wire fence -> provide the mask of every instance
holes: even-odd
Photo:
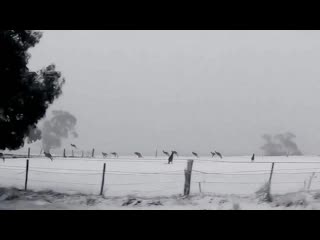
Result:
[[[185,186],[185,172],[186,162],[191,158],[178,157],[173,165],[166,164],[167,158],[146,158],[142,159],[126,158],[99,158],[95,157],[83,158],[55,156],[54,161],[43,161],[43,156],[30,155],[17,155],[15,161],[6,160],[0,163],[0,185],[7,187],[13,187],[37,190],[48,189],[62,192],[68,191],[98,194],[103,184],[104,190],[102,194],[112,196],[136,194],[162,196],[182,194]],[[271,170],[271,161],[234,161],[196,158],[192,171],[191,186],[191,193],[251,194],[256,192],[260,187],[269,182],[273,193],[283,193],[300,190],[311,191],[320,188],[320,181],[317,177],[320,173],[320,161],[291,161],[274,162],[276,168]],[[100,163],[108,164],[104,173]],[[31,166],[26,167],[26,159],[31,160]],[[104,176],[106,181],[101,183]],[[272,174],[272,182],[270,177]]]
[[[184,165],[180,164],[180,169],[175,170],[151,171],[141,171],[109,170],[109,165],[116,163],[105,160],[107,164],[107,169],[103,174],[102,169],[97,168],[101,165],[94,164],[95,169],[90,169],[70,167],[57,167],[53,164],[49,167],[44,167],[44,162],[33,162],[27,171],[25,164],[24,159],[19,159],[20,166],[17,161],[13,162],[6,161],[0,164],[0,177],[1,185],[8,187],[14,187],[23,188],[28,175],[28,189],[48,189],[58,191],[68,191],[85,192],[98,194],[101,187],[101,180],[103,175],[106,177],[104,195],[108,195],[112,196],[134,194],[168,195],[175,194],[182,194],[185,181]],[[201,169],[202,165],[196,162],[192,171],[191,189],[191,193],[213,193],[236,194],[253,193],[257,190],[264,184],[267,183],[270,176],[270,162],[265,163],[266,165],[265,169],[251,170],[225,171],[230,169],[234,169],[236,164],[232,162],[224,161],[223,164],[228,165],[227,169],[217,168],[217,161],[210,166],[211,170],[205,164],[206,170]],[[320,180],[317,179],[320,172],[320,167],[301,167],[287,168],[293,164],[289,162],[284,163],[276,163],[271,184],[272,192],[286,192],[300,190],[306,190],[310,191],[320,188]],[[258,165],[247,162],[247,167],[241,167],[241,169]],[[124,166],[127,162],[119,162]],[[284,164],[285,168],[277,167]],[[299,164],[305,165],[305,162],[299,162]]]

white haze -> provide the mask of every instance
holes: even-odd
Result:
[[[200,155],[210,155],[210,151],[218,150],[225,155],[239,155],[257,153],[262,153],[260,148],[264,142],[261,136],[266,133],[275,134],[291,131],[297,136],[296,141],[301,151],[306,154],[320,154],[320,113],[319,109],[320,97],[320,31],[59,31],[45,30],[42,40],[31,52],[30,67],[35,70],[54,62],[67,81],[61,97],[49,110],[65,110],[76,116],[78,137],[75,141],[79,148],[87,149],[94,148],[108,152],[115,151],[120,154],[133,154],[136,150],[144,155],[154,154],[155,149],[169,151],[175,149],[181,154],[191,155],[192,150]]]

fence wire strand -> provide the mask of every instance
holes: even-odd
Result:
[[[29,169],[30,172],[39,173],[50,174],[73,175],[96,176],[101,176],[103,172],[99,169],[90,169],[68,168],[32,167],[32,164]],[[193,169],[192,174],[199,174],[217,176],[245,176],[270,175],[270,170],[256,170],[246,171],[224,172],[210,172]],[[153,175],[176,176],[183,176],[185,171],[181,170],[154,172],[148,172],[138,171],[134,172],[124,171],[106,171],[105,175],[117,175],[144,176]],[[292,169],[278,169],[273,172],[274,175],[292,175],[315,174],[320,173],[320,168],[296,168]],[[121,159],[117,158],[113,159],[85,158],[73,158],[72,160],[104,161],[106,163],[111,161],[116,162],[145,162],[152,163],[166,160],[165,159],[147,158],[141,160]],[[174,181],[151,181],[141,182],[119,183],[109,183],[108,180],[104,186],[131,186],[138,185],[161,184],[181,184],[180,182]],[[223,184],[256,185],[265,184],[266,182],[259,181],[255,182],[241,181],[208,181],[205,180],[201,181],[192,181],[192,183],[213,184]],[[56,181],[29,178],[29,182],[38,182],[58,184],[84,185],[95,186],[99,186],[99,183]],[[5,162],[0,164],[0,170],[13,171],[19,171],[16,175],[26,174],[25,166],[9,165]],[[287,181],[274,181],[273,179],[272,184],[304,184],[307,182]],[[242,163],[251,164],[250,162],[236,161],[210,160],[212,163]],[[298,164],[311,163],[316,164],[320,162],[295,162],[292,161],[288,162],[274,162],[277,164],[283,164],[300,163]],[[0,176],[0,178],[19,181],[23,181],[24,179],[10,177]],[[180,161],[189,160],[191,159],[186,158],[184,159],[177,159]],[[273,162],[253,162],[256,163],[266,163],[270,164]],[[197,160],[194,162],[210,161],[202,159],[204,160]],[[320,181],[314,181],[314,183],[319,183]],[[167,189],[171,188],[170,186],[165,188]],[[67,158],[63,158],[60,160],[64,160]],[[307,170],[314,170],[312,171],[305,171]],[[156,160],[158,161],[151,161]],[[296,171],[298,172],[291,172]]]

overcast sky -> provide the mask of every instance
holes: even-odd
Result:
[[[52,63],[56,64],[58,70],[62,72],[67,81],[61,97],[50,107],[49,112],[53,110],[67,110],[78,118],[77,129],[80,137],[73,141],[82,149],[94,148],[108,152],[117,151],[121,155],[139,151],[146,155],[154,154],[155,150],[176,150],[184,155],[196,150],[201,155],[207,155],[213,150],[217,150],[226,155],[261,153],[260,147],[263,143],[261,135],[265,133],[275,134],[290,131],[297,135],[296,141],[304,154],[320,154],[320,31],[65,31],[45,30],[42,40],[31,52],[30,68],[36,70]]]

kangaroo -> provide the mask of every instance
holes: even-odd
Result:
[[[111,155],[112,155],[117,158],[118,158],[118,154],[116,152],[112,152]]]
[[[45,157],[49,158],[49,160],[50,158],[52,162],[53,160],[53,158],[51,154],[46,152],[44,152]]]
[[[211,152],[212,157],[214,157],[216,154],[213,152]]]
[[[143,158],[142,154],[138,152],[133,153],[139,157],[137,158]]]
[[[107,153],[102,152],[103,157],[105,158],[109,155]]]
[[[191,153],[196,157],[199,158],[198,154],[194,152]]]
[[[178,158],[178,153],[176,151],[171,151],[173,152]]]
[[[172,164],[173,162],[173,158],[175,153],[174,152],[173,150],[172,152],[168,159],[168,164]]]
[[[216,155],[218,155],[222,160],[222,156],[221,153],[215,151]]]
[[[75,144],[71,144],[71,146],[77,149],[77,146]]]
[[[168,152],[164,151],[163,152],[164,154],[169,157],[170,155]]]

